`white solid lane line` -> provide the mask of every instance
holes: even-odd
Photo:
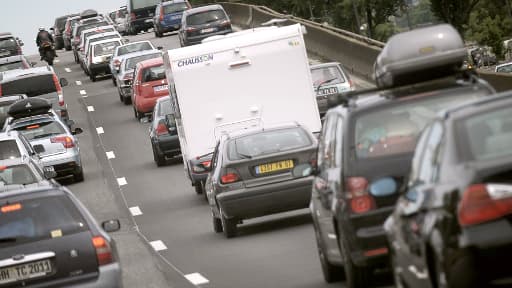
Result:
[[[155,251],[159,251],[166,250],[167,248],[167,246],[160,240],[156,240],[158,241],[154,241],[150,242],[150,244],[153,248]]]
[[[106,152],[107,159],[114,159],[115,157],[115,155],[113,151],[108,151],[110,152]]]
[[[97,127],[96,129],[98,135],[99,133],[99,135],[104,133],[104,131],[103,127]]]
[[[66,67],[65,70],[65,71],[69,73],[73,71],[71,69]]]
[[[120,177],[122,178],[117,178],[118,185],[121,186],[127,185],[127,181],[125,177]]]
[[[193,273],[185,275],[185,278],[195,285],[200,285],[209,283],[209,280],[207,279],[199,273]]]
[[[81,86],[82,84],[82,82],[78,80],[77,79],[76,84],[77,86]]]
[[[135,207],[130,207],[129,209],[133,217],[134,216],[139,216],[143,214],[140,208],[138,207],[140,206],[133,206]]]
[[[94,112],[95,110],[93,106],[87,106],[87,110],[90,112]]]

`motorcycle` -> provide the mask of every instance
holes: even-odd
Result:
[[[47,62],[49,64],[47,65],[53,66],[53,64],[55,56],[55,49],[52,43],[48,41],[46,41],[41,44],[42,54],[43,60]]]

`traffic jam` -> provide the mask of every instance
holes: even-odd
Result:
[[[22,53],[23,42],[10,32],[0,34],[0,287],[137,287],[123,279],[123,252],[113,236],[123,228],[120,219],[98,219],[73,191],[76,186],[91,180],[80,145],[90,145],[92,135],[85,132],[88,120],[76,121],[70,107],[77,104],[94,113],[94,107],[79,101],[70,101],[67,91],[76,83],[108,92],[103,97],[116,100],[112,105],[123,110],[146,132],[127,137],[144,137],[148,166],[159,171],[176,167],[179,173],[162,180],[168,195],[177,191],[176,177],[189,188],[179,199],[193,199],[203,211],[211,232],[199,234],[195,238],[223,238],[220,243],[248,242],[259,236],[247,224],[257,218],[261,227],[286,220],[290,212],[305,210],[307,232],[314,241],[308,251],[316,255],[314,266],[323,284],[336,283],[345,287],[512,287],[512,168],[512,92],[498,92],[474,71],[463,66],[468,53],[460,33],[447,23],[395,34],[387,42],[374,63],[374,88],[360,88],[342,62],[311,63],[304,38],[307,30],[302,24],[280,25],[279,21],[244,31],[234,25],[221,4],[194,7],[186,0],[161,1],[155,6],[142,1],[130,0],[127,5],[105,14],[90,9],[57,18],[51,32],[53,44],[41,46],[41,62],[32,62]],[[68,69],[80,70],[80,77],[71,81],[62,76],[65,55],[69,55]],[[236,263],[243,272],[245,263],[244,254],[223,255]],[[175,39],[178,47],[170,49],[158,45],[160,39]],[[253,287],[248,284],[228,284],[215,287]],[[186,249],[168,241],[169,250]],[[208,280],[196,282],[187,278],[194,285],[208,284]],[[263,229],[267,233],[279,233],[277,228]],[[139,177],[152,177],[151,173],[138,172]],[[374,281],[383,275],[384,284]],[[275,282],[272,287],[288,287]],[[142,153],[138,146],[131,153]],[[127,184],[117,178],[119,186]],[[287,242],[298,241],[290,236]]]

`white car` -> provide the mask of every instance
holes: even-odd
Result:
[[[495,71],[497,73],[512,73],[512,62],[507,63],[501,64],[496,66]]]
[[[137,41],[139,42],[134,42],[119,46],[114,50],[113,56],[109,64],[112,75],[112,78],[114,86],[117,86],[116,77],[117,79],[117,73],[119,72],[121,63],[124,58],[126,58],[129,54],[141,51],[150,50],[155,50],[154,45],[149,41]]]
[[[86,69],[85,64],[87,63],[88,59],[86,59],[89,52],[89,49],[91,45],[92,44],[99,41],[110,39],[121,39],[121,35],[116,31],[114,32],[109,32],[93,35],[87,38],[84,46],[84,50],[83,51],[79,51],[78,55],[81,65],[84,70],[84,72],[88,75],[89,71],[87,70]]]
[[[91,81],[96,82],[96,76],[102,74],[111,74],[109,64],[113,54],[116,47],[122,45],[122,40],[119,38],[114,38],[95,42],[91,44],[86,57],[87,61],[85,64],[90,77]]]

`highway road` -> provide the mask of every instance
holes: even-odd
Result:
[[[307,209],[244,222],[237,238],[229,239],[213,232],[210,209],[202,196],[197,195],[187,179],[180,159],[160,169],[154,164],[148,133],[149,124],[139,122],[135,119],[131,105],[123,105],[109,77],[101,78],[93,84],[74,61],[71,52],[60,51],[55,68],[59,76],[67,78],[70,84],[64,91],[71,117],[85,132],[79,136],[85,172],[85,182],[69,186],[93,213],[98,221],[119,218],[123,225],[122,231],[113,234],[120,249],[125,287],[193,287],[192,282],[200,287],[245,288],[278,287],[341,287],[340,283],[328,285],[324,282],[318,258],[310,215]],[[130,41],[149,39],[157,46],[171,49],[180,46],[176,35],[159,38],[147,33],[131,37]]]

